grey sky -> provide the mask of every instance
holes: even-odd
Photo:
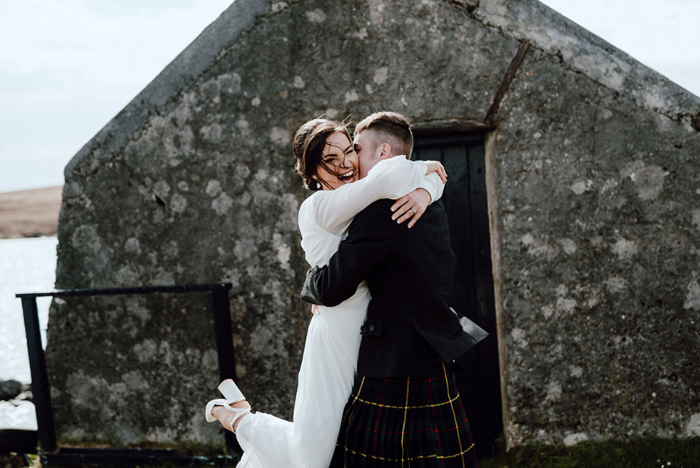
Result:
[[[63,167],[77,151],[134,97],[181,51],[232,2],[228,0],[122,0],[115,2],[100,0],[0,0],[0,192],[61,184]],[[700,0],[666,0],[662,2],[647,0],[589,0],[585,2],[566,0],[546,0],[545,3],[695,94],[700,96],[700,53],[695,32],[700,21]]]

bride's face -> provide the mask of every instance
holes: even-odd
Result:
[[[320,180],[323,190],[333,190],[345,184],[351,183],[360,179],[360,169],[358,156],[351,141],[347,137],[344,133],[339,132],[335,132],[328,137],[322,155],[322,164],[318,164],[316,178]]]

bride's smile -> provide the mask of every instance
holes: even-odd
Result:
[[[354,174],[355,176],[355,170],[351,170],[347,172],[339,175],[338,178],[342,183],[350,183],[355,181]]]

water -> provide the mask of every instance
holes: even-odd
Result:
[[[57,238],[53,237],[12,239],[0,240],[0,380],[14,379],[28,384],[31,380],[21,303],[14,295],[23,292],[39,292],[53,290],[55,281],[56,255]],[[9,402],[0,402],[0,428],[13,428],[36,429],[36,420],[33,403],[19,402],[18,407]],[[37,303],[42,334],[42,344],[46,346],[46,327],[48,320],[48,309],[52,298],[38,298]]]

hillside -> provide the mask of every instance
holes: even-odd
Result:
[[[12,192],[0,193],[0,238],[14,238],[57,235],[58,217],[62,199],[62,185],[44,188]]]

